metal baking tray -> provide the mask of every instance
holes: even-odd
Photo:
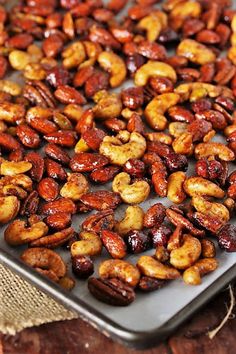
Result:
[[[4,240],[3,235],[5,227],[1,228],[2,235],[0,239],[0,262],[14,271],[31,283],[54,298],[68,308],[77,312],[79,316],[102,332],[107,336],[112,338],[129,346],[139,348],[147,348],[153,346],[164,339],[174,331],[182,322],[186,320],[212,297],[216,295],[219,291],[235,278],[236,274],[236,253],[227,253],[217,248],[217,258],[219,262],[219,266],[217,270],[203,278],[202,284],[198,286],[189,286],[185,284],[182,279],[171,281],[164,287],[157,291],[147,294],[138,293],[135,301],[127,307],[115,307],[104,304],[96,300],[89,292],[87,288],[87,281],[78,280],[75,287],[71,292],[67,292],[57,285],[20,261],[19,256],[27,246],[14,248],[7,245]],[[161,202],[168,207],[171,203],[166,199],[161,199],[152,194],[148,201],[140,205],[146,210],[150,206],[157,202]],[[60,248],[59,252],[68,265],[68,272],[71,268],[70,261],[70,252]],[[75,216],[73,225],[77,232],[85,216]],[[98,270],[98,265],[102,259],[108,258],[108,255],[104,249],[103,255],[95,261],[95,270]],[[124,206],[120,206],[116,212],[116,219],[122,218],[124,211]],[[125,258],[135,264],[139,255],[130,255]],[[110,185],[95,187],[98,189],[111,189]],[[18,81],[23,81],[14,74],[12,79]],[[189,176],[193,171],[193,165],[191,165],[188,170]],[[147,252],[144,254],[154,254],[153,250]],[[131,86],[132,82],[128,82],[124,86]],[[236,167],[231,166],[233,170]],[[7,5],[13,1],[9,1]],[[91,189],[95,189],[94,185]]]

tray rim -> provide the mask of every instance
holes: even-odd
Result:
[[[165,339],[178,328],[178,326],[188,319],[208,301],[236,277],[236,264],[233,265],[225,272],[204,290],[194,299],[163,325],[150,331],[133,331],[118,324],[99,312],[95,309],[73,294],[62,289],[56,284],[34,270],[17,258],[0,248],[0,263],[6,266],[42,291],[49,295],[55,300],[59,302],[67,308],[76,312],[78,316],[90,324],[106,336],[113,339],[126,346],[138,349],[147,349],[153,347]]]

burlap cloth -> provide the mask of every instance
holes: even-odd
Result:
[[[28,283],[17,275],[13,273],[8,269],[4,267],[0,263],[0,332],[7,334],[13,334],[25,328],[50,322],[71,319],[78,317],[76,313],[70,311]]]

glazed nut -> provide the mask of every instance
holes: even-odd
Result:
[[[209,273],[213,271],[218,267],[218,263],[216,259],[214,258],[204,258],[206,259],[201,259],[197,261],[194,265],[184,271],[183,275],[183,279],[186,284],[191,285],[197,285],[201,284],[201,277],[204,275]]]
[[[193,153],[194,146],[193,145],[193,138],[191,133],[188,132],[184,132],[177,137],[176,137],[172,144],[173,149],[177,154],[190,155]]]
[[[5,224],[9,222],[11,220],[16,217],[19,211],[20,207],[20,203],[17,197],[15,196],[3,196],[5,197],[0,197],[0,222],[1,224]]]
[[[202,44],[192,39],[185,39],[183,40],[182,40],[177,49],[177,54],[185,57],[195,64],[202,65],[213,62],[215,61],[216,57],[213,51]]]
[[[201,254],[201,245],[200,241],[196,238],[190,235],[184,235],[183,238],[183,244],[178,248],[171,251],[170,256],[170,264],[176,268],[179,269],[186,269],[193,265],[199,258]]]
[[[219,186],[212,182],[204,178],[200,177],[191,177],[187,178],[183,185],[184,187],[185,192],[190,196],[202,195],[211,196],[217,198],[223,198],[225,194],[225,193]]]
[[[144,113],[146,120],[148,124],[152,129],[161,131],[165,129],[167,125],[167,120],[165,116],[164,115],[167,110],[171,107],[176,105],[178,103],[179,99],[179,95],[175,93],[164,93],[166,94],[159,95],[152,99],[152,100],[146,107]]]
[[[81,279],[85,279],[92,275],[94,271],[94,265],[92,259],[88,256],[84,256],[79,255],[72,257],[72,270],[73,272],[76,276],[77,277]]]
[[[174,82],[176,82],[177,78],[175,70],[168,64],[162,62],[154,61],[149,60],[146,64],[142,65],[136,72],[134,78],[135,85],[140,86],[145,86],[148,82],[148,80],[152,77],[162,77],[167,78]]]
[[[70,240],[74,233],[74,229],[70,227],[69,228],[62,230],[50,235],[47,235],[35,240],[30,243],[30,247],[43,247],[50,248],[50,249],[58,247],[64,244]]]
[[[72,173],[68,175],[68,177],[67,182],[64,184],[60,191],[60,195],[63,197],[68,198],[74,201],[78,201],[81,197],[83,194],[87,193],[89,189],[89,185],[87,180],[85,176],[79,173]]]
[[[216,156],[220,159],[224,161],[233,161],[235,157],[234,152],[225,145],[221,143],[214,142],[210,142],[208,143],[201,143],[196,146],[195,151],[195,155],[197,159],[198,159],[211,156]]]
[[[208,83],[198,82],[192,82],[188,83],[185,83],[181,84],[175,88],[174,92],[178,93],[180,96],[182,101],[190,100],[190,102],[194,102],[198,100],[207,96],[211,97],[215,97],[219,96],[222,92],[222,87],[220,86],[213,85]]]
[[[123,239],[118,233],[110,231],[111,230],[102,230],[101,233],[101,237],[100,235],[103,244],[106,249],[113,259],[121,259],[125,257],[126,255],[126,245]]]
[[[175,225],[176,226],[180,225],[182,228],[188,231],[194,236],[199,237],[203,237],[205,234],[206,233],[202,230],[197,229],[189,220],[179,213],[175,211],[170,208],[169,207],[166,211],[166,214],[171,223]],[[198,198],[200,198],[199,196]]]
[[[121,114],[122,108],[122,102],[119,94],[113,93],[109,93],[104,90],[97,92],[93,97],[94,101],[97,103],[93,108],[93,112],[95,117],[102,120],[111,118],[112,117],[117,117]]]
[[[201,7],[200,3],[196,2],[188,1],[181,1],[179,2],[177,1],[170,13],[170,20],[172,24],[173,22],[173,27],[176,31],[177,30],[183,25],[184,21],[190,17],[191,19],[198,18],[201,14]]]
[[[100,53],[97,60],[99,64],[104,70],[109,72],[111,76],[109,81],[112,88],[114,88],[118,86],[125,80],[127,72],[126,70],[126,66],[122,58],[116,54],[112,52],[108,52],[104,51],[104,52]]]
[[[143,275],[152,277],[154,278],[166,280],[175,279],[180,277],[180,275],[179,271],[171,266],[165,265],[160,262],[152,257],[150,256],[142,256],[138,259],[137,266],[138,268]]]
[[[9,55],[9,61],[13,69],[18,70],[24,70],[27,65],[31,62],[31,58],[29,54],[29,53],[19,50],[13,50]]]
[[[146,34],[148,41],[153,42],[155,42],[158,38],[160,34],[162,29],[164,29],[167,25],[167,16],[164,12],[160,11],[155,11],[149,15],[144,17],[138,22],[137,26],[139,29],[146,30],[147,34]]]
[[[114,259],[110,259],[112,260],[106,260],[101,263],[99,267],[99,275],[102,279],[117,278],[124,282],[132,287],[134,287],[138,284],[140,277],[140,273],[137,267],[127,261]]]
[[[146,200],[150,192],[150,188],[149,184],[145,181],[144,180],[140,180],[136,181],[131,184],[131,180],[130,175],[124,172],[122,172],[115,176],[115,177],[113,181],[112,186],[113,191],[119,193],[121,198],[125,203],[130,204],[137,204],[141,203]]]
[[[26,222],[22,220],[14,220],[6,229],[4,233],[4,237],[6,242],[10,245],[15,246],[25,244],[31,242],[40,238],[46,235],[48,231],[48,227],[47,226],[44,222],[40,221],[39,221],[28,227],[27,226]]]
[[[146,212],[144,216],[143,225],[144,227],[148,228],[157,227],[161,225],[165,218],[166,214],[166,209],[161,203],[157,203],[153,205],[146,211]]]
[[[32,164],[30,162],[24,161],[15,162],[13,161],[4,161],[1,163],[0,170],[1,175],[8,176],[13,176],[18,174],[22,174],[28,171],[32,168]]]
[[[214,258],[216,254],[216,249],[214,244],[211,240],[207,239],[202,239],[201,241],[200,239],[202,251],[201,252],[201,256],[204,258]]]
[[[173,203],[178,204],[182,203],[185,200],[186,196],[186,195],[183,188],[184,183],[186,179],[186,176],[184,172],[180,171],[179,171],[171,174],[168,179],[167,192],[167,196]]]
[[[99,151],[100,153],[108,158],[112,164],[123,166],[129,159],[135,158],[139,159],[143,156],[146,149],[146,141],[144,137],[140,134],[136,132],[130,134],[127,132],[129,137],[128,142],[123,144],[121,140],[117,137],[106,136],[103,140],[100,146]]]
[[[85,206],[89,208],[89,210],[93,210],[93,209],[97,210],[116,209],[117,207],[121,202],[121,199],[120,194],[105,190],[98,190],[96,191],[87,193],[81,196],[80,200]]]
[[[12,81],[8,80],[0,80],[0,91],[2,91],[11,95],[12,96],[17,96],[21,94],[22,88],[20,85]]]
[[[84,62],[86,58],[86,54],[84,46],[82,42],[78,41],[73,43],[62,52],[63,64],[64,67],[68,69],[73,69],[71,68],[77,67],[82,63]]]
[[[63,260],[60,255],[53,251],[49,249],[43,248],[28,248],[22,253],[21,258],[25,263],[34,268],[41,273],[57,281],[66,274],[66,266]]]
[[[156,258],[159,262],[164,263],[168,261],[169,261],[169,259],[170,255],[168,250],[163,246],[157,246],[156,250],[155,251],[155,260]]]
[[[125,211],[125,215],[123,219],[115,223],[115,227],[114,229],[119,235],[123,236],[127,235],[130,231],[135,230],[142,230],[143,226],[144,213],[141,207],[137,206],[128,206],[126,210]]]
[[[192,198],[192,204],[197,211],[207,216],[218,219],[219,220],[223,223],[224,223],[228,222],[230,218],[230,214],[228,209],[222,204],[208,201],[203,197],[199,195],[197,195]]]
[[[24,118],[25,113],[25,109],[22,105],[14,103],[8,102],[4,102],[0,103],[0,121],[4,121],[8,123],[15,123],[16,121],[21,119]]]
[[[92,232],[82,231],[79,235],[80,240],[78,241],[73,242],[71,246],[71,253],[72,257],[79,256],[95,256],[101,254],[102,248],[102,242],[99,236],[94,232]]]

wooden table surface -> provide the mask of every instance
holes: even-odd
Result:
[[[187,323],[183,326],[167,340],[155,348],[144,351],[140,351],[132,350],[114,342],[101,334],[80,319],[76,320],[57,322],[27,329],[13,336],[4,335],[0,334],[0,354],[83,354],[87,353],[96,354],[104,353],[109,354],[136,354],[140,353],[147,354],[236,354],[236,319],[233,315],[213,340],[210,340],[207,335],[209,330],[216,327],[224,317],[227,311],[227,305],[229,305],[229,292],[227,288],[208,304]],[[236,286],[234,285],[234,293],[236,296]]]

